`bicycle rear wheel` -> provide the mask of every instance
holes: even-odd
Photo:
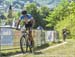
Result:
[[[22,36],[20,39],[20,47],[22,52],[25,53],[26,51],[26,36]]]

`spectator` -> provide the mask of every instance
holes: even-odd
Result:
[[[67,30],[65,26],[62,30],[63,40],[64,42],[66,40],[67,34]]]

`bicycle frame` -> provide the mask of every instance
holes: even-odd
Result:
[[[30,50],[31,50],[31,48],[33,53],[33,48],[32,50],[34,43],[33,44],[31,40],[29,40],[30,35],[28,30],[28,33],[27,30],[23,30],[19,29],[17,30],[21,30],[22,34],[20,40],[20,44],[21,50],[24,54],[23,46],[22,48],[23,44],[22,43],[23,41],[21,40],[25,39],[26,44],[29,45]]]

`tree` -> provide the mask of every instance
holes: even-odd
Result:
[[[68,0],[62,0],[64,1],[60,1],[62,2],[55,8],[54,9],[49,15],[48,18],[47,16],[45,20],[47,21],[47,25],[46,26],[52,29],[54,29],[54,27],[58,22],[59,21],[64,19],[64,17],[68,16],[68,11],[67,13],[68,9],[67,8],[69,4]]]
[[[38,8],[37,9],[37,5],[34,3],[29,3],[31,4],[27,4],[25,8],[28,12],[29,14],[30,12],[36,21],[36,23],[35,27],[38,27],[40,25],[45,28],[45,23],[46,23],[44,19],[46,18],[46,15],[47,17],[50,11],[49,8],[45,7],[45,6]]]
[[[41,16],[42,20],[41,19],[41,24],[43,28],[46,28],[46,23],[45,18],[49,15],[50,11],[50,9],[49,8],[45,6],[41,6],[39,9],[39,12]]]
[[[32,14],[32,15],[36,21],[36,23],[35,27],[37,27],[40,22],[39,23],[40,19],[39,21],[40,15],[39,17],[39,12],[37,11],[38,9],[35,3],[31,3],[26,5],[26,9],[28,13]]]
[[[63,17],[63,20],[58,21],[58,22],[55,27],[57,31],[58,30],[60,34],[60,38],[61,36],[61,30],[65,27],[70,31],[70,35],[68,36],[72,36],[68,38],[75,38],[73,35],[75,34],[75,2],[74,1],[70,1],[70,2],[66,8],[65,9],[65,13],[63,15],[64,19]]]
[[[12,6],[10,5],[8,14],[8,18],[12,18]]]

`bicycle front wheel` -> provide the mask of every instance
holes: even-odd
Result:
[[[20,47],[22,52],[25,53],[26,51],[26,37],[22,36],[20,39]]]

